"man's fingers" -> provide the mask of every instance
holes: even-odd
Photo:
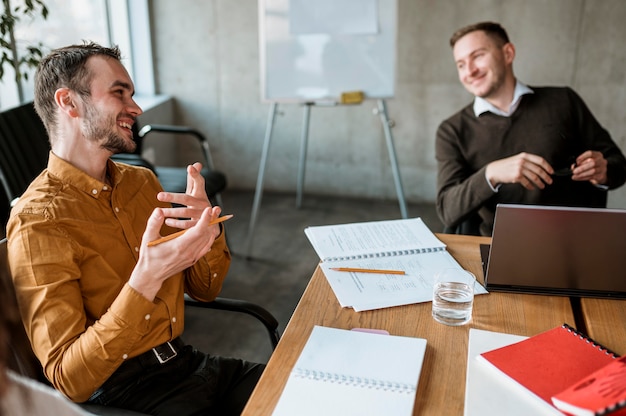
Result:
[[[589,160],[598,159],[604,158],[600,152],[588,150],[579,155],[576,159],[576,165],[582,165]]]
[[[607,181],[607,165],[608,163],[601,152],[595,151],[586,151],[576,158],[576,165],[573,169],[573,173],[572,180],[581,181],[587,181],[587,180],[596,185],[603,184]]]
[[[534,154],[526,153],[521,153],[520,155],[525,162],[530,162],[523,165],[526,166],[535,166],[542,172],[546,172],[548,176],[554,173],[552,166],[542,157]],[[537,173],[539,171],[536,169],[533,170]]]
[[[543,164],[536,164],[532,162],[527,162],[523,165],[522,172],[523,177],[540,189],[544,188],[546,184],[552,184],[552,178],[550,173]],[[522,183],[527,189],[534,189],[534,187],[529,187]],[[546,166],[552,170],[550,165]]]
[[[144,243],[146,244],[151,241],[155,240],[161,237],[160,230],[165,220],[165,216],[161,208],[155,208],[152,213],[148,219],[145,231],[142,238],[147,241],[142,241],[142,245]]]
[[[197,175],[198,173],[193,165],[189,165],[187,168],[187,178],[186,189],[185,193],[191,195],[192,195],[195,189],[195,186],[194,175]]]
[[[186,194],[194,196],[199,196],[201,191],[204,192],[204,179],[200,172],[201,172],[202,168],[202,164],[198,162],[195,163],[187,167],[187,179]]]

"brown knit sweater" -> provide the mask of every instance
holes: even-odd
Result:
[[[445,226],[454,226],[477,213],[482,221],[480,231],[482,235],[491,235],[496,205],[500,203],[515,203],[545,205],[605,207],[607,199],[606,191],[588,182],[573,181],[568,177],[555,176],[553,184],[542,190],[528,190],[519,184],[503,184],[495,194],[484,177],[487,163],[523,152],[533,153],[542,157],[556,170],[571,165],[576,157],[587,150],[601,151],[608,162],[608,188],[612,189],[621,186],[626,180],[626,159],[608,133],[598,122],[580,97],[571,88],[543,87],[532,87],[534,94],[524,95],[517,110],[508,118],[486,112],[476,118],[471,104],[441,123],[437,131],[436,144],[436,157],[438,164],[438,180],[437,211]]]

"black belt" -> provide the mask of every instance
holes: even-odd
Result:
[[[148,367],[159,364],[163,364],[176,357],[186,344],[179,338],[169,341],[151,349],[140,355],[129,360],[137,362],[144,367]]]
[[[120,367],[116,370],[102,386],[93,393],[89,400],[91,402],[95,400],[104,393],[118,385],[120,380],[126,380],[133,375],[148,368],[165,364],[181,354],[186,344],[180,338],[176,338],[151,349],[145,352],[140,355],[124,361]]]

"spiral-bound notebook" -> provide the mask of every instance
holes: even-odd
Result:
[[[543,402],[544,406],[552,406],[552,396],[566,389],[598,369],[612,362],[618,355],[565,324],[516,343],[492,350],[478,355],[480,362],[486,363],[488,368],[497,370],[498,374],[503,375],[502,380],[509,381],[512,387],[517,389],[520,395]]]
[[[529,337],[513,334],[470,328],[469,333],[464,409],[463,416],[503,415],[510,416],[562,416],[562,413],[544,401],[535,396],[530,397],[532,393],[527,393],[516,383],[503,381],[503,375],[477,358],[482,353],[521,341]]]
[[[323,262],[336,262],[360,259],[366,259],[392,257],[404,254],[415,254],[425,252],[445,251],[445,244],[438,239],[423,222],[421,218],[378,221],[333,225],[313,226],[305,228],[305,232],[315,250]]]
[[[320,416],[381,415],[408,416],[413,414],[413,408],[426,347],[426,339],[388,335],[315,326],[290,375],[273,414],[275,416]]]
[[[419,217],[409,219],[393,220],[306,227],[305,233],[322,262],[321,267],[341,306],[351,307],[356,311],[360,311],[423,302],[431,301],[434,276],[438,271],[447,268],[461,268],[457,261],[449,254],[444,243],[438,239]],[[391,270],[402,271],[405,275],[391,274],[380,274],[334,271],[336,267]],[[480,284],[475,284],[475,294],[488,293]]]

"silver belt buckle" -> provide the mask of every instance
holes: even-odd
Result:
[[[173,346],[172,346],[169,341],[156,348],[152,348],[152,352],[153,351],[157,359],[160,364],[164,364],[172,359],[177,356],[177,353]],[[167,345],[170,351],[164,348],[162,349],[159,347],[165,347]]]

